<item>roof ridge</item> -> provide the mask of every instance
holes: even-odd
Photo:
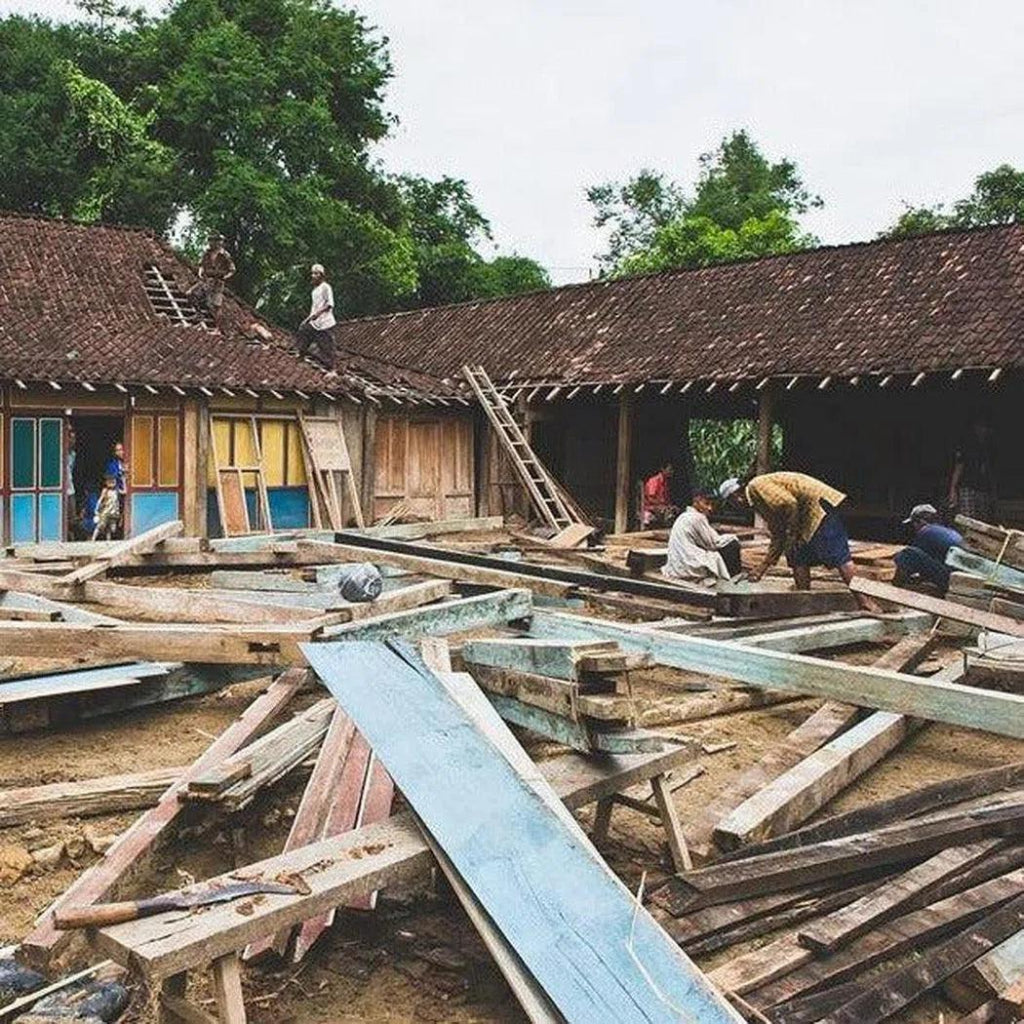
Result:
[[[93,230],[100,229],[146,235],[158,241],[165,241],[162,235],[154,229],[145,225],[134,225],[101,221],[89,222],[61,216],[0,208],[0,220],[15,219],[32,221],[64,227]]]
[[[678,267],[654,271],[568,283],[550,288],[537,289],[489,298],[483,298],[349,318],[339,320],[339,326],[379,321],[386,321],[445,310],[450,310],[507,303],[539,295],[605,287],[612,285],[658,278],[668,279],[678,277],[711,273],[727,268],[806,257],[820,253],[867,248],[903,245],[941,236],[964,236],[989,232],[1024,230],[1024,223],[984,225],[968,228],[946,228],[891,238],[879,238],[815,246],[788,252],[746,257],[700,267]]]

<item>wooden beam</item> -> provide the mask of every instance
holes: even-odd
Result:
[[[770,384],[761,390],[758,400],[758,418],[757,441],[755,467],[756,473],[760,475],[771,471],[771,439],[775,408],[775,394]]]
[[[535,783],[501,755],[464,708],[439,686],[430,672],[377,644],[310,645],[304,653],[384,762],[397,785],[494,922],[556,1007],[570,1020],[668,1019],[667,1003],[709,1023],[742,1020],[633,898],[589,845],[545,802],[539,800]],[[471,837],[459,822],[476,821]],[[551,852],[558,849],[557,869],[552,867]],[[457,770],[459,764],[474,766],[471,773]],[[514,875],[500,865],[515,865]]]
[[[943,850],[910,869],[884,882],[870,893],[839,911],[812,923],[797,934],[800,944],[821,956],[846,945],[887,918],[893,916],[908,903],[928,894],[951,875],[959,872],[985,858],[1003,844],[1003,839],[990,839]]]
[[[911,591],[882,582],[856,575],[850,583],[850,589],[855,592],[923,611],[944,618],[1018,637],[1024,637],[1024,623],[1012,617],[984,611],[915,591]]]
[[[914,821],[796,849],[765,854],[697,869],[682,877],[682,882],[693,890],[698,901],[709,904],[777,891],[851,873],[927,857],[948,846],[965,844],[982,838],[1012,835],[1024,819],[1024,800],[1018,798],[968,812],[954,810],[939,812],[922,822]]]
[[[304,663],[297,644],[311,638],[313,629],[294,625],[267,625],[259,626],[173,623],[161,624],[124,624],[104,626],[57,623],[26,623],[0,622],[0,647],[6,654],[22,657],[79,657],[84,650],[98,660],[111,659],[181,660],[208,663],[284,666]]]
[[[919,678],[868,666],[854,666],[803,655],[754,649],[738,644],[664,633],[640,627],[613,623],[535,609],[531,622],[530,636],[570,640],[615,639],[627,650],[645,652],[661,664],[708,675],[723,677],[754,685],[841,700],[855,698],[860,705],[1024,739],[1024,696],[974,688],[937,680]]]
[[[402,812],[379,824],[369,825],[247,867],[254,877],[272,878],[279,874],[301,874],[313,890],[309,897],[272,896],[253,905],[253,914],[247,917],[238,914],[236,906],[209,907],[201,915],[173,914],[105,929],[93,936],[100,948],[109,950],[117,962],[133,962],[152,979],[170,976],[206,963],[216,956],[243,949],[249,942],[356,899],[362,894],[400,880],[419,881],[428,876],[433,859],[410,814]],[[668,770],[681,759],[678,750],[660,754],[596,759],[570,753],[545,760],[538,767],[568,809],[575,809],[649,779],[654,774]],[[238,881],[234,871],[211,883]]]
[[[958,547],[951,547],[947,552],[945,562],[953,569],[970,573],[985,582],[1024,591],[1024,571]]]
[[[369,536],[383,537],[392,539],[413,540],[456,534],[466,532],[482,532],[500,530],[504,527],[504,517],[495,515],[401,524],[393,524],[367,527],[364,532]]]
[[[45,966],[70,940],[70,934],[58,931],[52,922],[55,910],[71,906],[88,906],[103,900],[132,873],[137,871],[144,865],[164,830],[177,818],[180,810],[179,792],[191,779],[223,761],[255,736],[290,700],[307,681],[310,673],[305,669],[292,669],[279,676],[261,696],[257,698],[235,722],[225,730],[164,794],[157,805],[143,814],[128,830],[121,834],[102,860],[79,876],[40,916],[20,948],[30,962]]]
[[[61,578],[61,582],[69,586],[77,585],[105,573],[111,568],[125,563],[137,555],[151,551],[165,539],[180,535],[184,529],[184,524],[179,519],[157,526],[135,537],[123,540],[92,561]]]
[[[633,445],[634,415],[632,396],[624,391],[619,397],[616,442],[614,530],[618,534],[625,533],[629,528],[631,516],[633,465],[632,453]]]
[[[1024,980],[1024,930],[1019,930],[989,951],[951,979],[950,985],[956,989],[949,994],[962,997],[955,1000],[959,1005],[965,991],[971,994],[970,1008],[997,997],[1008,989]]]

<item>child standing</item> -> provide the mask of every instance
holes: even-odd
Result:
[[[103,539],[112,539],[119,526],[121,516],[120,509],[120,497],[118,492],[116,478],[108,473],[104,478],[103,487],[100,493],[95,512],[95,519],[96,525],[92,535],[92,540]]]

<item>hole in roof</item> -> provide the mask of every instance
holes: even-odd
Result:
[[[144,268],[143,285],[152,307],[157,314],[165,317],[173,323],[184,326],[202,326],[212,330],[216,325],[209,313],[197,309],[172,278],[166,277],[156,265],[150,264]]]

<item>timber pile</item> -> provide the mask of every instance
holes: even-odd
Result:
[[[371,910],[382,887],[419,880],[437,864],[532,1020],[627,1019],[623,990],[655,1019],[678,1019],[665,998],[703,1021],[741,1020],[714,988],[730,993],[749,1019],[789,1022],[883,1020],[939,987],[961,1009],[999,1020],[1024,977],[1024,766],[1013,764],[817,821],[833,799],[929,720],[1024,738],[1024,698],[992,686],[966,688],[960,655],[935,673],[931,608],[879,617],[850,611],[847,591],[796,593],[779,583],[700,596],[630,572],[600,551],[533,546],[522,563],[421,542],[460,533],[458,524],[402,524],[351,534],[312,531],[201,542],[167,533],[133,545],[21,547],[0,570],[0,644],[6,655],[89,649],[93,665],[0,682],[0,729],[54,728],[82,717],[210,692],[233,681],[265,677],[266,691],[192,764],[172,769],[0,792],[0,826],[134,810],[142,814],[39,918],[20,950],[41,965],[68,948],[53,913],[105,905],[184,819],[223,824],[234,837],[270,786],[310,772],[279,855],[255,864],[238,843],[234,881],[298,878],[294,893],[105,928],[91,936],[104,953],[144,971],[170,1017],[212,1020],[184,1001],[184,973],[213,962],[213,990],[224,1024],[245,1021],[238,963],[276,954],[297,962],[306,956],[342,907]],[[637,677],[655,667],[690,673],[662,720],[669,724],[813,696],[826,701],[703,806],[689,807],[673,792],[702,771],[700,742],[645,730],[653,718],[638,695]],[[637,811],[660,825],[675,874],[640,913],[555,793],[572,809],[596,802],[592,840],[605,842],[613,810]],[[352,607],[337,596],[344,565],[368,559],[388,578],[378,601]],[[537,768],[512,737],[505,723],[570,749]],[[1003,553],[962,553],[994,562],[1001,591],[1012,591],[1016,538],[1004,536]],[[209,586],[138,586],[132,576],[205,572]],[[697,958],[757,941],[704,977],[664,934]],[[873,663],[851,665],[821,653],[863,644],[883,645]],[[298,699],[316,683],[313,664],[333,695]],[[391,816],[396,782],[412,811]],[[610,940],[628,922],[637,950]],[[888,553],[875,545],[860,554],[880,565]],[[583,601],[620,621],[586,617]],[[588,964],[582,987],[568,964]],[[995,609],[964,608],[960,615],[998,615]],[[532,917],[532,894],[550,900]],[[600,1016],[595,998],[619,1015]]]

